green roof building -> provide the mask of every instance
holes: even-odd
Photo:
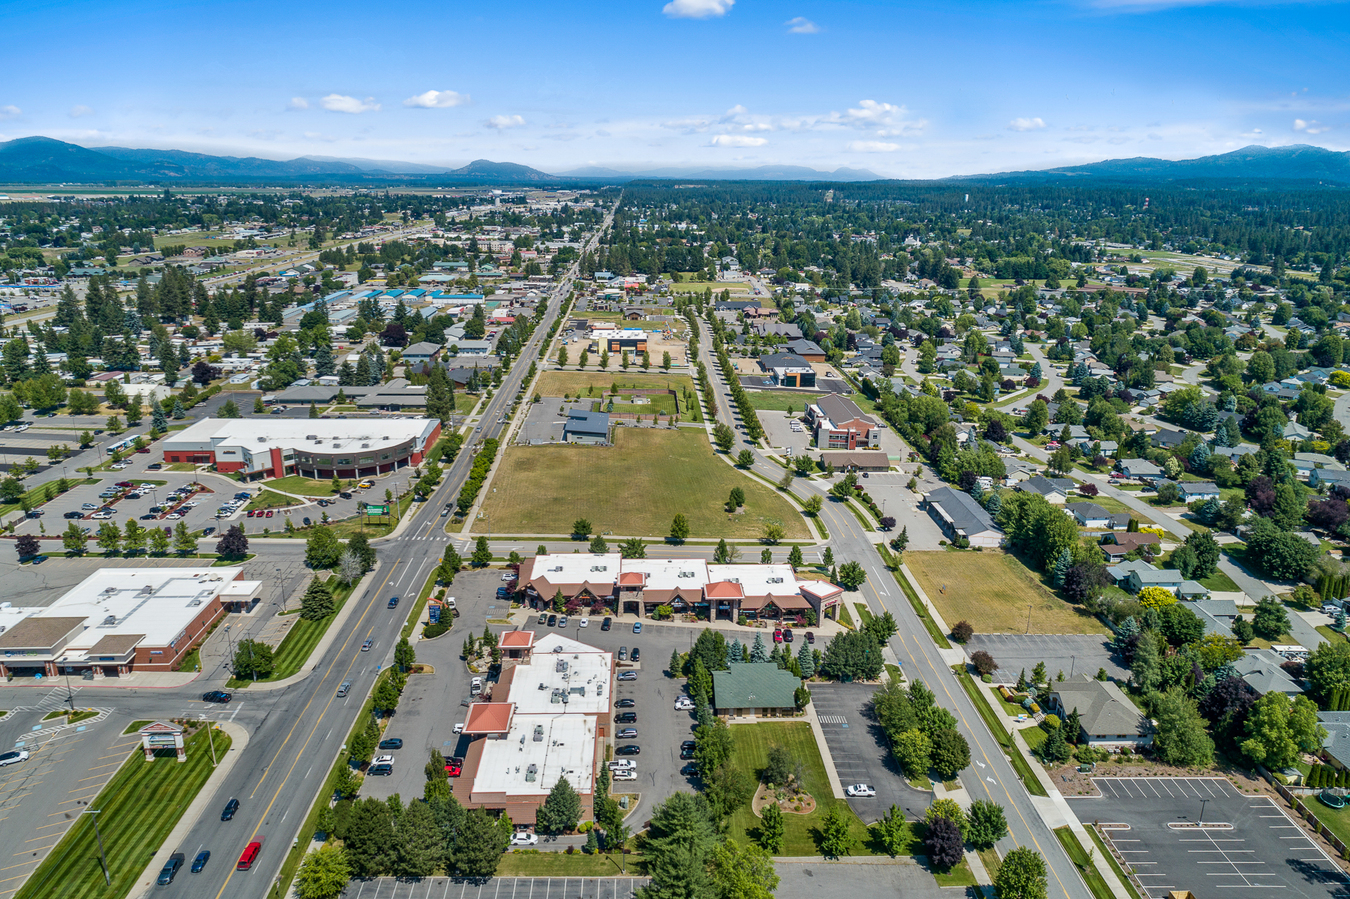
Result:
[[[773,662],[758,663],[731,663],[728,670],[712,672],[714,697],[713,702],[715,713],[740,717],[778,716],[795,713],[795,691],[801,684],[801,680],[789,671],[781,669]]]

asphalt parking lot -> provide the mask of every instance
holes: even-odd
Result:
[[[1150,899],[1161,899],[1171,890],[1189,890],[1199,899],[1242,899],[1277,895],[1318,899],[1350,895],[1350,880],[1269,797],[1242,794],[1223,778],[1093,778],[1102,796],[1067,800],[1081,821],[1100,823],[1111,842],[1143,884]]]
[[[29,750],[29,760],[0,770],[0,898],[12,895],[79,818],[79,813],[125,762],[140,737],[119,735],[126,719],[108,718],[79,729],[72,728],[52,735],[31,729],[40,726],[43,715],[61,706],[67,693],[64,684],[46,693],[25,692],[20,700],[31,706],[15,709],[0,722],[0,747]]]
[[[818,683],[811,686],[812,702],[842,786],[864,782],[876,788],[876,797],[846,799],[851,807],[865,822],[872,823],[883,817],[893,804],[904,810],[908,819],[921,819],[931,801],[931,793],[912,788],[894,763],[881,727],[867,716],[865,710],[876,688],[870,685]]]
[[[344,895],[349,899],[626,899],[636,895],[636,891],[648,883],[648,879],[637,877],[585,878],[540,877],[534,878],[494,878],[484,882],[455,878],[400,879],[388,877],[351,881]]]
[[[521,443],[535,445],[561,442],[563,438],[563,428],[570,410],[579,409],[588,412],[593,401],[589,400],[582,402],[565,402],[559,397],[543,397],[539,403],[529,404],[525,419],[520,428],[517,440]]]
[[[1029,678],[1036,665],[1043,661],[1050,677],[1054,679],[1061,670],[1066,678],[1078,673],[1095,676],[1100,668],[1104,668],[1109,676],[1118,680],[1128,679],[1129,672],[1110,651],[1106,638],[1098,635],[975,634],[966,646],[967,652],[986,650],[1001,667],[992,676],[996,683],[1015,683],[1024,668]]]

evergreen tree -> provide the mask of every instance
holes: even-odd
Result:
[[[769,654],[764,642],[763,637],[761,633],[756,633],[755,639],[750,652],[750,662],[767,662],[769,659]]]
[[[815,672],[815,668],[814,655],[809,645],[804,640],[799,648],[796,657],[802,678],[809,678],[813,676]]]
[[[1056,588],[1062,588],[1068,571],[1072,567],[1073,561],[1073,554],[1069,547],[1065,547],[1061,551],[1054,564],[1052,572],[1053,583]]]

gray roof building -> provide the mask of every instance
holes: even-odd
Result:
[[[997,547],[1001,543],[1003,535],[986,510],[967,493],[945,486],[927,494],[924,501],[929,512],[950,539],[965,537],[974,546]]]
[[[1078,710],[1082,737],[1093,745],[1130,745],[1152,743],[1152,725],[1114,682],[1096,680],[1083,673],[1053,685],[1051,700],[1063,719],[1073,710]]]

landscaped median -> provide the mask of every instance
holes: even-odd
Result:
[[[127,895],[152,858],[214,771],[207,730],[200,727],[185,737],[186,762],[176,762],[174,750],[157,751],[154,762],[145,762],[140,747],[134,749],[125,763],[87,808],[99,810],[98,825],[108,863],[111,887],[105,885],[92,815],[77,821],[17,893],[15,899],[86,899],[99,899]],[[219,729],[213,735],[216,759],[223,758],[231,746],[231,737]]]

